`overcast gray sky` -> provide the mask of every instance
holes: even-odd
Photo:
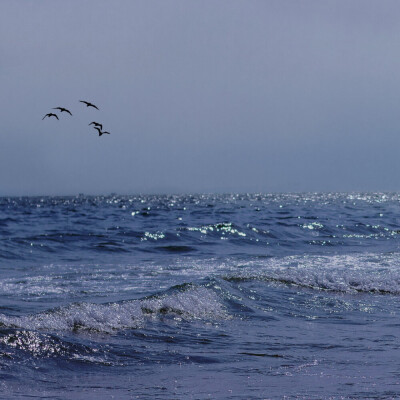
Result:
[[[400,190],[400,2],[384,0],[298,1],[238,0],[84,0],[74,1],[0,0],[0,195],[100,193],[245,192]],[[71,109],[73,117],[63,113],[58,120],[42,117],[57,105]],[[100,137],[88,123],[99,120],[111,134]],[[89,100],[99,107],[99,111],[85,107],[79,100]]]

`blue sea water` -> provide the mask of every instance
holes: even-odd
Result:
[[[101,196],[0,198],[0,398],[9,399],[298,399],[388,399],[400,397],[400,195],[387,193],[313,194],[182,195],[178,196]]]

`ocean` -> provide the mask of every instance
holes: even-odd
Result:
[[[0,197],[0,399],[323,399],[400,399],[400,193],[304,193],[285,194],[168,195],[39,197]]]

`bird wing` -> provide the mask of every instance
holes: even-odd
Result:
[[[66,109],[64,110],[72,116],[72,113],[68,110]]]
[[[46,114],[42,119],[42,120],[48,116],[50,114]]]
[[[51,115],[55,117],[59,120],[58,116],[56,114],[53,114]]]
[[[91,104],[85,101],[79,101],[83,103],[85,103],[88,107],[88,104]]]

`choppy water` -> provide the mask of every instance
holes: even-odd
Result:
[[[223,195],[0,198],[0,398],[83,399],[284,399],[385,399],[400,397],[400,301],[400,194],[283,194],[279,195]]]

